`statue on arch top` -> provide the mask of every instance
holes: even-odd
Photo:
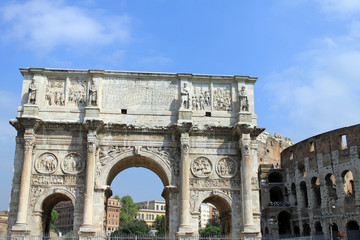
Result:
[[[32,81],[29,86],[28,95],[28,104],[36,104],[36,97],[37,87],[35,78],[33,78]]]

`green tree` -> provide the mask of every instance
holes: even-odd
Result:
[[[58,227],[57,229],[58,219],[58,213],[57,211],[53,209],[51,213],[50,224],[50,228],[54,230],[55,230],[56,233],[58,233]]]
[[[213,236],[217,236],[221,234],[221,229],[219,227],[213,226],[209,224],[207,224],[205,229],[201,230],[199,230],[199,234],[202,235]]]
[[[166,229],[165,220],[165,216],[157,216],[155,220],[157,233],[158,234],[160,235],[165,234]]]
[[[114,199],[120,200],[120,198],[117,194],[116,196],[115,194]]]
[[[124,196],[123,196],[120,201],[121,203],[120,220],[120,224],[130,222],[135,219],[137,215],[140,208],[140,207],[138,204],[134,203],[132,198],[128,195]]]
[[[125,234],[128,235],[139,235],[146,234],[150,231],[149,230],[148,226],[144,220],[132,219],[134,220],[132,220],[128,222],[120,222],[120,226],[119,226],[118,230],[117,230],[111,234],[111,237],[114,237]]]

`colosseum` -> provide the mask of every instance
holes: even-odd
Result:
[[[360,163],[359,159],[360,131],[360,124],[352,126],[341,128],[314,136],[293,145],[291,141],[280,136],[276,137],[272,136],[262,145],[266,150],[259,154],[259,172],[261,199],[261,212],[262,234],[265,239],[273,239],[306,236],[317,237],[321,239],[340,239],[360,239],[359,225],[360,221],[360,190],[359,181]],[[281,151],[281,159],[277,158]]]

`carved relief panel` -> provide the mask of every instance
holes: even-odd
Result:
[[[51,174],[55,172],[57,168],[58,164],[58,161],[55,155],[51,153],[45,153],[41,155],[35,160],[35,168],[37,172],[47,174]]]
[[[87,105],[86,104],[86,95],[87,89],[86,80],[71,80],[69,84],[68,91],[68,95],[67,99],[68,101],[68,105],[83,106]]]
[[[62,162],[61,167],[64,173],[70,174],[74,174],[81,173],[83,170],[85,166],[85,162],[81,156],[79,154],[75,153],[71,153],[67,155]]]
[[[192,109],[193,111],[200,110],[210,110],[211,108],[211,98],[210,89],[208,84],[193,84],[193,86],[191,98],[191,103]]]
[[[231,86],[229,85],[221,85],[219,84],[215,85],[214,83],[213,94],[213,109],[217,111],[231,111],[232,109],[232,103],[231,90]]]
[[[65,80],[59,80],[49,79],[47,84],[46,86],[45,101],[48,106],[64,106],[65,104]]]
[[[210,160],[208,158],[204,157],[198,157],[192,161],[191,168],[192,173],[196,176],[202,178],[204,178],[209,177],[212,171],[212,164]]]
[[[224,157],[224,158],[219,159],[216,164],[216,171],[219,176],[225,178],[231,178],[235,176],[237,172],[237,168],[238,168],[236,163],[232,158],[228,157]]]

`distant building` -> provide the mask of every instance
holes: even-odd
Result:
[[[140,206],[139,213],[138,211],[137,219],[144,220],[147,224],[149,227],[154,228],[156,227],[155,221],[156,217],[161,216],[165,216],[166,210],[166,205],[165,201],[161,201],[151,200],[153,201],[148,201],[138,202],[137,204],[141,205]]]
[[[0,236],[5,236],[7,231],[8,223],[8,211],[0,211]]]
[[[73,231],[73,225],[74,221],[73,219],[74,207],[71,201],[65,201],[58,203],[54,208],[58,213],[58,222],[57,227],[58,229],[63,235],[71,231]]]
[[[199,225],[199,229],[203,229],[207,227],[206,226],[210,221],[210,204],[206,203],[202,203],[200,206],[200,212]]]
[[[106,232],[110,233],[113,232],[118,229],[120,220],[120,213],[121,205],[120,200],[113,198],[109,198],[107,202],[107,213],[106,228]]]
[[[219,215],[220,217],[218,209],[212,205],[210,205],[209,208],[209,221],[210,225],[215,226],[216,226],[220,227],[220,220]]]
[[[338,235],[343,239],[356,240],[360,239],[360,186],[359,182],[360,164],[360,124],[335,130],[314,136],[288,147],[284,145],[285,139],[270,137],[264,146],[270,151],[265,153],[276,153],[281,152],[281,157],[260,160],[259,172],[262,212],[261,218],[263,238],[268,239],[278,239],[284,237],[302,237],[332,239],[338,239]]]

